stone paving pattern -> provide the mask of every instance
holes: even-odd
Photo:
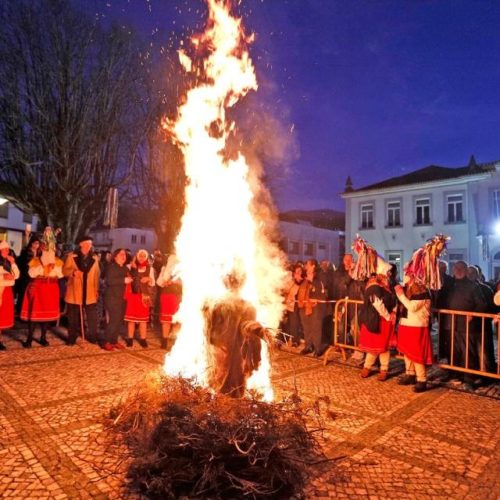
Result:
[[[395,377],[382,384],[373,377],[363,381],[359,376],[359,369],[337,360],[324,366],[320,360],[281,349],[272,355],[273,383],[277,397],[281,398],[297,389],[302,399],[313,402],[319,397],[328,397],[330,402],[320,442],[331,461],[312,468],[306,491],[306,498],[461,498],[500,499],[500,427],[500,403],[498,399],[459,392],[446,387],[436,387],[422,394],[414,394],[410,388],[397,385]],[[122,445],[112,443],[102,424],[104,415],[144,377],[161,366],[165,355],[153,333],[148,350],[137,347],[121,351],[106,352],[91,344],[79,342],[75,347],[67,347],[59,337],[49,335],[51,347],[43,348],[37,344],[30,350],[23,350],[15,336],[5,338],[8,350],[0,353],[0,498],[38,499],[109,498],[135,498],[126,490],[126,472],[129,461],[128,450]]]

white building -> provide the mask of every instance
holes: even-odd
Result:
[[[281,247],[288,256],[290,261],[305,260],[313,258],[319,261],[324,260],[328,260],[337,266],[341,255],[343,255],[344,247],[344,231],[324,229],[316,227],[305,221],[301,221],[297,223],[280,221],[279,228],[282,237],[281,242]]]
[[[31,226],[33,230],[36,230],[38,222],[36,217],[30,214],[25,214],[4,198],[0,197],[0,241],[7,241],[16,254],[19,255],[21,251],[23,243],[23,236],[27,225]]]
[[[449,168],[432,165],[399,177],[393,178],[355,190],[350,185],[350,178],[343,194],[346,204],[346,244],[349,248],[357,233],[366,240],[383,256],[389,261],[397,264],[401,271],[401,264],[409,260],[416,249],[437,233],[442,233],[451,237],[445,259],[451,262],[463,260],[471,264],[478,264],[487,278],[498,278],[500,273],[500,161],[478,164],[472,156],[468,166],[456,168]]]
[[[96,250],[114,250],[120,248],[130,249],[133,254],[140,249],[145,249],[152,253],[157,248],[157,236],[155,230],[148,228],[103,228],[91,231],[90,234],[93,238],[93,245]]]

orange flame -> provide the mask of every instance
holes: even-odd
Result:
[[[228,293],[223,281],[228,273],[235,272],[246,277],[245,285],[240,293],[241,297],[253,304],[257,311],[257,320],[267,327],[277,328],[283,309],[280,291],[286,276],[279,251],[265,235],[266,221],[256,220],[254,195],[264,188],[252,173],[245,159],[239,152],[234,159],[225,159],[226,141],[236,125],[226,119],[226,109],[234,105],[251,90],[257,90],[255,70],[245,46],[254,39],[245,36],[240,19],[231,16],[228,4],[221,0],[208,0],[209,18],[205,32],[191,41],[198,51],[202,46],[207,54],[201,65],[197,64],[183,51],[179,51],[180,62],[186,72],[197,72],[204,80],[189,90],[175,120],[165,122],[165,126],[174,137],[183,153],[188,184],[186,188],[186,206],[181,229],[175,244],[178,266],[177,272],[183,281],[183,299],[175,320],[180,322],[181,327],[172,351],[167,355],[164,368],[167,374],[194,378],[203,385],[207,384],[208,353],[204,331],[203,308],[221,301]],[[272,399],[272,390],[269,377],[270,365],[266,343],[262,342],[263,362],[247,383],[247,389],[255,389],[267,400]]]

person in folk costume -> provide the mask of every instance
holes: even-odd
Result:
[[[106,266],[105,275],[105,281],[104,304],[108,320],[105,335],[105,341],[103,345],[103,349],[107,350],[122,349],[126,347],[118,341],[124,319],[126,306],[125,295],[126,286],[130,285],[133,280],[129,269],[126,265],[127,255],[125,249],[119,248],[113,252],[113,261]]]
[[[100,270],[98,257],[92,250],[92,237],[85,235],[76,240],[80,248],[76,251],[68,254],[63,266],[63,274],[67,279],[65,299],[67,305],[68,333],[67,345],[75,345],[79,333],[85,335],[85,339],[92,343],[99,343],[97,324],[97,299],[98,295]],[[81,332],[84,323],[82,315],[84,313],[86,317],[88,332]]]
[[[175,274],[175,268],[179,259],[174,255],[170,255],[167,260],[167,263],[163,266],[155,283],[161,288],[160,297],[160,322],[162,326],[162,335],[161,348],[167,349],[169,335],[173,327],[173,317],[178,310],[182,297],[182,284],[179,278]]]
[[[357,236],[353,244],[353,248],[359,256],[352,274],[355,280],[361,280],[368,277],[363,294],[363,304],[360,308],[359,314],[360,332],[359,348],[366,354],[361,375],[362,379],[371,376],[371,368],[379,357],[380,367],[378,381],[387,381],[390,358],[390,342],[394,332],[396,298],[390,287],[389,276],[391,265],[378,256],[374,248],[368,245],[364,240]]]
[[[18,316],[20,315],[24,296],[26,289],[31,279],[29,275],[29,263],[33,257],[37,256],[39,252],[41,242],[39,237],[32,234],[26,246],[22,250],[17,260],[17,264],[20,272],[20,278],[15,282],[14,291],[16,295],[16,305],[15,309]]]
[[[10,245],[5,241],[1,241],[0,244],[0,350],[6,350],[5,346],[1,341],[2,330],[10,328],[14,325],[14,300],[13,287],[15,282],[19,277],[20,273],[14,258],[10,253]]]
[[[155,284],[154,270],[148,259],[149,255],[146,250],[140,249],[136,254],[131,264],[130,273],[133,279],[131,283],[127,285],[125,293],[126,305],[125,320],[127,323],[127,337],[126,341],[127,347],[132,347],[136,323],[139,323],[139,337],[138,342],[141,347],[147,348],[148,344],[146,339],[147,327],[153,302],[153,292]]]
[[[319,358],[326,350],[328,345],[323,343],[322,336],[323,321],[326,314],[326,307],[327,292],[325,284],[319,279],[319,266],[316,260],[312,259],[306,261],[305,266],[305,278],[300,285],[297,296],[298,300],[299,312],[304,334],[305,346],[300,354],[305,355],[312,353]]]
[[[405,267],[404,275],[405,286],[395,285],[395,292],[400,303],[400,308],[397,344],[398,350],[404,354],[405,366],[405,375],[398,380],[399,385],[414,385],[414,392],[424,392],[427,388],[426,366],[433,365],[433,354],[430,330],[433,292],[440,290],[442,285],[442,275],[439,258],[446,246],[447,237],[438,234],[413,254],[411,261]]]
[[[60,297],[59,280],[63,278],[62,265],[63,267],[63,261],[55,256],[55,247],[50,244],[50,241],[42,240],[39,254],[33,257],[29,263],[29,275],[31,279],[25,292],[20,316],[23,321],[28,321],[28,336],[22,345],[26,348],[31,348],[32,344],[35,325],[36,322],[40,323],[41,333],[39,343],[45,347],[49,345],[46,336],[47,328],[49,323],[58,320],[60,316]]]

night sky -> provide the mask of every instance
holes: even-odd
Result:
[[[432,164],[454,167],[466,165],[472,153],[480,163],[500,159],[499,135],[500,127],[500,2],[476,0],[393,0],[242,0],[236,9],[243,17],[247,32],[256,32],[256,40],[251,49],[260,86],[259,91],[269,110],[281,122],[290,142],[282,162],[288,174],[275,187],[275,200],[281,210],[323,208],[344,209],[339,193],[343,191],[346,177],[350,175],[356,188]],[[151,40],[153,51],[163,46],[178,48],[179,41],[204,27],[206,9],[203,0],[75,0],[80,6],[104,19],[132,24],[142,36]]]

